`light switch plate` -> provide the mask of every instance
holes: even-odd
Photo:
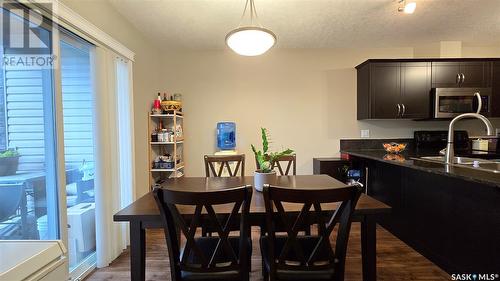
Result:
[[[367,128],[366,130],[361,130],[361,138],[369,138],[370,136],[370,132]]]

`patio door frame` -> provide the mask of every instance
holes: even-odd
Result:
[[[68,248],[68,227],[66,192],[65,188],[66,184],[64,135],[63,99],[61,69],[61,51],[60,49],[61,33],[60,27],[69,32],[81,38],[95,46],[90,59],[92,69],[93,83],[96,79],[96,73],[102,69],[102,61],[96,61],[103,58],[101,54],[105,53],[118,55],[133,63],[135,54],[130,50],[112,37],[70,9],[58,0],[51,0],[52,4],[52,11],[47,11],[45,6],[36,4],[40,0],[28,0],[22,4],[31,9],[36,9],[51,20],[56,28],[52,28],[52,47],[53,53],[56,57],[52,78],[53,95],[52,104],[54,125],[53,129],[55,138],[54,141],[56,168],[56,177],[55,182],[58,194],[59,237]],[[131,146],[128,152],[131,155],[120,155],[131,160],[132,172],[135,173],[134,164],[135,153],[133,131],[133,108],[131,105],[129,114],[131,125]],[[131,174],[131,179],[132,197],[135,197],[135,175]],[[75,276],[69,275],[75,278],[85,276],[90,270],[85,271],[75,270],[79,276]],[[129,96],[124,98],[128,99],[129,105],[133,104],[133,90],[130,89]],[[111,99],[116,94],[116,88],[115,91],[108,89],[105,93],[111,95],[105,98]],[[97,103],[97,98],[94,101],[94,111],[98,111],[104,105]],[[98,130],[94,127],[94,132],[96,140],[100,138]],[[97,140],[94,144],[94,154],[100,144]],[[108,68],[115,64],[107,61]],[[106,109],[111,109],[110,104],[105,104]],[[112,158],[117,158],[118,154],[111,154]],[[129,67],[129,74],[131,79],[132,71]],[[96,165],[96,173],[99,168]],[[128,85],[132,88],[132,83]],[[103,94],[100,90],[98,94]],[[116,176],[120,177],[119,172]],[[69,273],[69,265],[67,269]],[[98,188],[99,183],[96,183]]]

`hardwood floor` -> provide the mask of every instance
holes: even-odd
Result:
[[[378,280],[398,281],[401,280],[450,280],[450,276],[445,272],[381,227],[377,225],[377,270]],[[147,239],[146,280],[170,280],[170,272],[168,262],[168,256],[164,236],[162,230],[149,230],[147,233]],[[129,252],[127,250],[115,260],[109,267],[98,269],[85,279],[86,281],[117,280],[130,280]],[[359,224],[353,223],[349,242],[347,259],[345,280],[361,280],[361,257],[360,234]],[[253,247],[251,281],[262,280],[260,267],[261,263],[258,243],[254,242]],[[256,228],[252,230],[253,241],[258,241],[259,230]]]

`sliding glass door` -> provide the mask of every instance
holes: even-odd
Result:
[[[93,94],[93,45],[65,30],[52,28],[50,20],[34,17],[26,7],[13,3],[1,7],[2,25],[2,44],[0,51],[2,58],[0,73],[0,239],[19,240],[47,240],[62,239],[68,247],[69,269],[76,277],[95,266],[96,236],[95,227],[94,159]]]
[[[92,81],[93,58],[92,54],[95,47],[82,39],[66,31],[60,31],[60,64],[64,135],[64,156],[66,172],[66,193],[69,263],[70,271],[74,271],[77,277],[95,263],[96,238],[95,227],[95,201],[94,178],[94,129],[93,122],[94,110],[93,101],[94,89]]]
[[[2,45],[0,49],[3,58],[0,74],[0,239],[57,239],[61,238],[58,193],[57,161],[54,75],[54,68],[51,60],[53,57],[52,27],[45,22],[27,20],[26,11],[20,6],[13,4],[3,6],[0,10],[3,26]],[[26,27],[29,27],[30,34],[26,35]]]
[[[0,239],[19,240],[62,240],[68,249],[69,271],[73,281],[87,273],[97,265],[106,266],[124,250],[128,242],[126,227],[112,223],[112,214],[132,202],[134,189],[133,132],[133,111],[131,91],[132,62],[119,55],[94,38],[82,35],[92,43],[76,35],[79,31],[72,25],[63,25],[76,33],[52,24],[50,7],[43,8],[38,4],[0,1],[1,60],[0,71]]]

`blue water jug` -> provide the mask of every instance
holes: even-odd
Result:
[[[217,124],[217,145],[219,149],[224,150],[231,150],[235,149],[236,145],[236,136],[235,138],[236,130],[236,124],[233,122],[220,122],[218,123]]]

